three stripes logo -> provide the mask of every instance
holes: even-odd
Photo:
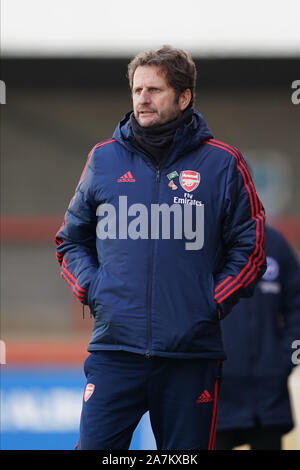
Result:
[[[128,171],[117,180],[118,183],[123,182],[136,182],[136,181],[133,176],[131,172],[129,171]]]
[[[206,389],[201,395],[197,398],[196,403],[203,403],[212,402],[213,400],[213,399],[210,394]]]

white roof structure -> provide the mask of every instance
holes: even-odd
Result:
[[[291,57],[300,55],[300,0],[286,0],[282,2],[271,2],[267,0],[253,0],[246,2],[238,0],[120,0],[1,0],[1,49],[2,57],[29,56],[119,57],[132,55],[141,50],[158,47],[165,43],[182,48],[199,57],[234,57],[287,56]]]

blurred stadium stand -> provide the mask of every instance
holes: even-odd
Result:
[[[61,337],[86,333],[90,328],[90,321],[82,321],[81,309],[70,296],[67,286],[60,278],[54,252],[54,237],[79,178],[89,151],[97,142],[110,137],[117,123],[124,113],[131,108],[130,96],[126,78],[126,60],[90,59],[3,59],[2,64],[2,77],[7,84],[7,104],[1,107],[2,118],[1,129],[1,180],[2,194],[1,199],[2,271],[2,307],[5,312],[2,322],[2,337],[46,335]],[[300,251],[300,222],[299,211],[300,189],[299,133],[300,125],[300,107],[291,103],[291,83],[297,75],[297,59],[218,59],[198,59],[197,63],[198,83],[196,107],[203,113],[217,138],[238,147],[253,166],[267,155],[281,156],[284,167],[281,173],[288,169],[289,178],[278,182],[272,204],[273,222],[286,236],[296,249]],[[250,155],[259,156],[252,164]],[[285,205],[280,204],[285,194]]]
[[[45,59],[3,58],[1,77],[7,85],[6,104],[1,107],[1,337],[7,347],[7,363],[21,368],[25,365],[42,369],[53,364],[68,368],[81,368],[84,360],[92,326],[87,310],[83,321],[81,306],[71,294],[66,284],[60,277],[55,255],[54,237],[63,219],[64,212],[72,196],[90,149],[98,142],[111,136],[118,121],[131,107],[130,95],[126,77],[127,59]],[[299,75],[299,60],[294,58],[252,59],[203,59],[196,59],[198,82],[195,107],[205,116],[216,138],[237,146],[248,160],[258,178],[258,188],[271,223],[279,228],[300,256],[300,216],[299,212],[300,190],[299,130],[300,126],[300,105],[294,105],[291,100],[291,84]],[[269,169],[272,178],[266,182],[265,173]],[[260,165],[267,160],[269,167]]]

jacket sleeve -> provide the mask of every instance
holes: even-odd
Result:
[[[290,372],[296,364],[295,361],[292,361],[292,356],[295,351],[293,348],[293,343],[297,341],[297,347],[299,350],[300,330],[300,265],[298,260],[292,249],[283,237],[282,239],[281,254],[282,298],[282,310],[283,324],[281,340],[284,361],[287,366],[287,372]]]
[[[56,235],[56,256],[61,268],[61,276],[68,284],[76,298],[84,304],[87,304],[87,297],[89,285],[97,270],[98,264],[96,249],[96,209],[93,203],[92,189],[93,173],[91,162],[93,151],[91,151],[84,169],[74,194],[66,211],[63,223],[58,231]]]
[[[228,168],[224,198],[224,212],[222,234],[224,261],[219,270],[214,276],[215,286],[214,297],[221,314],[221,318],[225,317],[241,297],[248,297],[252,295],[256,284],[266,270],[266,264],[264,248],[265,241],[264,236],[265,214],[262,204],[258,197],[246,163],[239,151],[235,148]]]

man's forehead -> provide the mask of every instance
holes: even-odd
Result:
[[[151,65],[145,65],[137,67],[134,73],[133,80],[133,87],[144,85],[142,86],[149,86],[153,84],[153,82],[157,83],[157,84],[169,86],[166,77],[166,73],[165,69],[159,66]]]

